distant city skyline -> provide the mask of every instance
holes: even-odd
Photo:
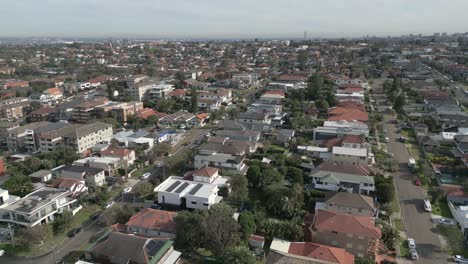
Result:
[[[380,36],[410,34],[431,34],[435,32],[445,32],[450,33],[467,31],[468,17],[464,14],[468,8],[468,0],[453,0],[447,1],[435,0],[341,0],[316,1],[312,0],[245,0],[231,1],[223,0],[171,1],[149,0],[101,0],[97,1],[89,0],[18,0],[2,3],[3,14],[0,18],[0,37],[50,36],[55,37],[149,37],[172,38],[254,38],[289,37],[300,38],[306,30],[307,36],[312,38],[329,37],[356,37],[370,35]]]

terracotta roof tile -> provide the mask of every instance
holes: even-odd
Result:
[[[354,264],[354,255],[341,248],[333,247],[314,243],[306,242],[291,242],[290,244],[288,253],[295,255],[304,256],[304,257],[313,258],[325,261],[342,264]]]
[[[166,211],[153,209],[149,208],[145,208],[136,214],[132,216],[126,224],[128,226],[140,227],[154,230],[170,232],[171,233],[175,233],[176,229],[176,224],[174,218],[178,213]]]
[[[314,229],[325,231],[332,231],[340,233],[353,234],[353,235],[369,237],[374,238],[380,238],[382,234],[380,228],[375,226],[373,218],[368,216],[357,216],[318,209],[315,216]]]

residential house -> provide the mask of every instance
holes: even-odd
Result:
[[[175,212],[166,211],[162,210],[158,210],[150,208],[145,208],[140,211],[131,217],[125,225],[127,233],[145,237],[161,238],[165,238],[174,239],[176,236],[176,224],[173,218],[178,214]]]
[[[215,184],[190,181],[185,180],[181,177],[171,176],[154,189],[158,196],[158,203],[168,205],[176,206],[184,208],[184,207],[194,209],[208,209],[213,205],[218,203],[222,200],[222,196],[218,196],[219,187]]]
[[[120,163],[125,165],[123,166],[129,166],[133,165],[136,159],[135,152],[135,151],[130,149],[124,148],[114,148],[110,147],[100,152],[101,157],[115,157],[120,159]]]
[[[86,123],[92,119],[95,116],[96,112],[96,108],[101,105],[105,104],[109,102],[109,99],[105,97],[98,97],[96,98],[83,100],[78,102],[74,105],[72,106],[70,119],[78,123]]]
[[[244,163],[245,155],[248,153],[249,149],[247,146],[241,146],[233,144],[226,145],[220,144],[210,143],[199,146],[199,152],[194,158],[194,164],[195,168],[199,169],[207,166],[214,167],[234,173],[241,174],[245,174],[248,168]]]
[[[319,126],[314,129],[314,141],[324,140],[332,138],[342,137],[345,135],[362,135],[365,137],[369,137],[369,130],[368,125],[358,121],[325,121],[323,126]]]
[[[261,133],[257,131],[251,130],[232,130],[224,129],[222,130],[218,130],[214,132],[215,135],[221,137],[226,137],[233,140],[241,140],[245,141],[258,142],[260,139]]]
[[[262,112],[245,112],[241,113],[237,116],[236,121],[242,124],[257,125],[264,126],[268,126],[271,124],[271,120],[268,115]]]
[[[295,134],[295,130],[287,129],[281,129],[277,131],[277,133],[276,140],[281,143],[289,143],[292,138],[293,138]]]
[[[309,242],[291,242],[275,238],[274,238],[271,244],[269,254],[266,263],[271,264],[296,263],[305,264],[354,264],[354,255],[342,248],[335,247]]]
[[[184,175],[184,179],[187,180],[191,180],[195,182],[207,183],[214,184],[221,188],[222,187],[228,187],[229,185],[229,177],[226,177],[219,175],[219,170],[218,168],[210,167],[206,166],[208,167],[203,167],[197,170],[188,172]]]
[[[312,242],[343,248],[345,249],[357,257],[369,257],[374,258],[381,246],[380,241],[382,234],[381,229],[375,225],[374,218],[367,216],[357,216],[349,214],[322,210],[318,209],[315,213],[310,229]]]
[[[87,188],[85,182],[77,179],[69,178],[59,178],[53,180],[49,187],[69,191],[71,197],[77,197],[82,194],[87,192],[88,190],[88,186]]]
[[[173,114],[169,114],[159,119],[158,123],[163,126],[178,127],[184,128],[187,127],[194,127],[198,126],[199,123],[196,116],[190,113],[181,111]]]
[[[8,190],[2,189],[0,187],[0,209],[5,207],[21,199],[19,196],[11,195],[9,194]]]
[[[368,163],[368,149],[366,148],[357,148],[343,147],[333,146],[331,159],[333,162],[342,163],[346,163],[360,165],[367,165]]]
[[[175,264],[179,263],[181,253],[173,249],[173,241],[165,239],[148,238],[116,232],[111,232],[85,252],[85,259],[92,262],[97,263],[122,264]]]
[[[61,166],[56,168],[52,170],[53,178],[67,178],[76,179],[80,181],[84,181],[87,186],[98,187],[102,186],[106,183],[105,178],[104,170],[99,168],[88,167],[75,165],[67,165]]]
[[[338,192],[334,193],[329,193],[325,201],[323,202],[317,202],[316,205],[315,210],[321,209],[329,211],[334,211],[342,213],[346,213],[354,215],[363,215],[373,217],[377,216],[377,205],[372,197],[355,193],[343,192]]]
[[[170,84],[156,84],[158,85],[154,85],[148,90],[147,95],[148,99],[154,100],[166,98],[174,91],[174,85]]]
[[[268,91],[261,95],[258,101],[264,104],[277,104],[277,105],[281,104],[284,99],[285,99],[285,95],[283,92],[279,91]]]
[[[374,178],[370,176],[365,176],[347,173],[332,172],[326,171],[314,170],[309,174],[311,188],[332,191],[336,191],[345,190],[349,192],[360,194],[364,194],[368,195],[375,192],[375,185]]]
[[[63,190],[46,187],[43,187],[23,197],[17,201],[12,203],[7,206],[0,209],[0,222],[16,224],[29,227],[32,227],[39,224],[52,222],[55,219],[56,215],[63,213],[65,211],[70,211],[75,214],[81,207],[76,199],[70,197],[70,192]]]
[[[43,183],[48,182],[52,180],[52,174],[50,170],[39,170],[27,176],[31,178],[32,182],[41,182]]]
[[[85,157],[87,158],[80,159],[73,162],[73,165],[102,169],[104,170],[104,175],[107,176],[114,176],[118,168],[124,167],[122,166],[125,165],[121,163],[121,159],[117,157]]]
[[[321,171],[325,171],[343,173],[349,173],[357,175],[368,176],[375,176],[380,174],[374,169],[374,168],[367,165],[362,165],[342,163],[330,162],[325,162],[327,161],[320,163],[316,168]]]
[[[143,110],[143,102],[132,101],[134,102],[124,102],[120,103],[116,102],[108,102],[104,104],[95,107],[94,111],[95,111],[97,116],[101,117],[110,116],[114,118],[118,121],[126,124],[130,116],[136,115],[139,111]]]
[[[50,104],[55,103],[62,99],[63,98],[63,94],[61,90],[57,87],[53,87],[45,90],[41,93],[36,94],[32,94],[30,97],[30,101],[38,102],[42,104]]]
[[[155,139],[150,134],[150,132],[146,131],[139,131],[135,132],[130,130],[128,131],[122,131],[117,133],[113,135],[112,139],[116,140],[119,142],[119,146],[122,147],[126,147],[124,148],[135,146],[143,147],[145,151],[149,151],[154,145],[155,143]]]

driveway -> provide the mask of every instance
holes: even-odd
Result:
[[[415,262],[434,264],[447,263],[448,256],[443,252],[438,234],[435,226],[431,220],[431,214],[423,210],[423,201],[426,196],[422,188],[414,184],[414,177],[411,173],[407,165],[409,157],[408,152],[404,144],[399,142],[399,134],[395,133],[396,126],[390,122],[395,118],[389,114],[385,114],[384,119],[385,123],[384,126],[387,131],[387,136],[391,139],[387,146],[388,150],[395,155],[394,157],[398,164],[397,172],[394,175],[394,179],[400,204],[402,219],[405,226],[407,236],[415,239],[419,256],[419,260]]]

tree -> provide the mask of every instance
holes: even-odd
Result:
[[[375,264],[375,261],[373,259],[367,258],[356,258],[354,263],[357,264]]]
[[[52,233],[50,229],[50,226],[46,225],[37,225],[33,227],[28,227],[19,229],[16,233],[15,239],[14,241],[20,245],[26,247],[28,247],[34,244],[41,244],[46,240],[52,237]]]
[[[194,114],[196,114],[198,110],[198,93],[196,87],[192,87],[191,90],[191,99],[190,112]]]
[[[284,179],[284,176],[278,172],[279,171],[273,168],[269,168],[269,169],[264,170],[261,175],[262,177],[261,176],[260,186],[263,187],[270,185],[274,183],[282,183]]]
[[[148,195],[153,193],[154,187],[151,183],[147,182],[144,182],[137,185],[133,188],[133,191],[139,195],[140,197],[144,197]]]
[[[400,93],[394,100],[393,107],[397,112],[401,112],[402,108],[405,104],[405,97],[403,93]]]
[[[307,99],[311,100],[315,100],[319,98],[321,98],[322,92],[323,79],[319,73],[315,73],[314,75],[310,77],[307,87]]]
[[[256,226],[254,218],[251,212],[249,211],[244,211],[240,213],[238,220],[239,226],[240,224],[242,234],[244,239],[247,240],[250,236],[256,232]]]
[[[175,244],[176,248],[191,252],[205,244],[206,238],[207,221],[205,221],[207,217],[208,211],[197,210],[192,212],[190,211],[182,211],[178,213],[174,220],[176,224],[176,233]]]
[[[395,189],[393,184],[392,179],[386,179],[382,177],[375,177],[375,181],[376,191],[377,200],[381,203],[388,203],[392,201],[395,194]]]
[[[22,175],[16,175],[9,178],[9,179],[4,182],[3,187],[8,190],[8,192],[12,195],[20,196],[24,196],[32,192],[34,189],[32,182],[30,177]]]
[[[304,201],[304,196],[302,187],[299,184],[295,184],[292,189],[290,189],[281,183],[276,183],[266,187],[265,192],[265,199],[264,203],[267,209],[273,214],[277,216],[282,217],[290,218],[296,215],[301,211]]]
[[[251,165],[248,169],[246,174],[248,181],[249,185],[253,187],[259,187],[262,177],[262,173],[260,167],[256,165]]]
[[[302,170],[296,167],[288,167],[287,170],[288,177],[292,180],[293,183],[297,183],[302,184],[304,183],[304,179],[303,172]]]
[[[394,249],[396,244],[399,242],[400,238],[399,231],[388,223],[380,220],[379,221],[378,219],[377,224],[381,226],[382,236],[382,240],[385,245],[390,249]]]
[[[244,202],[248,200],[248,182],[247,178],[243,175],[236,175],[236,174],[231,176],[229,182],[232,189],[232,191],[229,198],[238,203],[240,203]]]
[[[65,232],[66,229],[70,227],[73,219],[73,214],[69,211],[65,211],[54,220],[52,227],[53,225],[53,230],[54,234],[58,234],[64,232]]]
[[[248,264],[255,263],[256,260],[254,256],[250,250],[245,246],[233,246],[235,247],[230,247],[226,248],[225,252],[223,252],[222,259],[223,259],[223,263],[240,264]]]
[[[431,197],[431,201],[434,203],[443,199],[445,194],[445,192],[439,187],[435,187],[430,190],[429,193]]]
[[[209,227],[205,230],[207,238],[206,245],[215,255],[221,255],[225,250],[226,246],[230,243],[233,236],[240,228],[239,224],[234,220],[233,216],[234,212],[230,206],[224,203],[220,203],[215,205],[210,208],[208,216],[206,219],[206,223],[209,223]]]

